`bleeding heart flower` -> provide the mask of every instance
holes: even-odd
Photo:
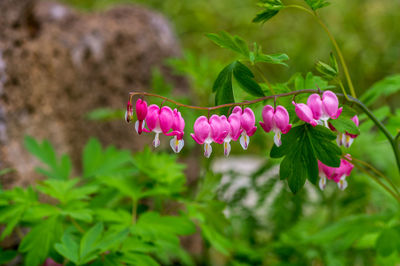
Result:
[[[141,99],[138,99],[136,102],[136,111],[137,119],[138,119],[135,124],[135,128],[137,133],[140,135],[142,132],[145,126],[144,120],[146,119],[148,111],[147,104],[147,102]]]
[[[225,116],[222,116],[222,118],[224,126],[224,130],[228,130],[228,132],[227,136],[223,139],[224,145],[224,154],[226,157],[229,156],[231,149],[230,141],[234,140],[236,142],[242,132],[241,127],[240,117],[238,113],[233,113],[229,116],[228,120]]]
[[[132,121],[133,115],[133,107],[130,101],[128,101],[127,106],[127,108],[125,114],[125,120],[128,124],[129,123]]]
[[[352,144],[354,140],[358,135],[351,134],[347,132],[343,133],[338,133],[336,141],[337,141],[338,146],[344,146],[347,148],[349,148]],[[359,125],[359,120],[356,114],[355,116],[350,119],[355,123],[358,128]],[[336,131],[336,130],[330,123],[329,126],[331,130]]]
[[[319,94],[314,94],[310,95],[307,101],[307,105],[309,106],[312,111],[314,119],[321,121],[326,127],[328,127],[327,120],[330,119],[337,119],[340,115],[342,111],[342,108],[339,108],[339,102],[337,96],[331,91],[326,91],[322,94],[322,98]]]
[[[229,132],[229,129],[224,122],[225,119],[216,115],[212,115],[210,119],[208,119],[204,116],[199,117],[195,122],[194,127],[194,134],[191,134],[192,138],[199,144],[204,144],[204,156],[209,158],[212,152],[212,148],[211,143],[214,142],[221,144],[223,143],[225,139]]]
[[[292,126],[289,122],[289,115],[287,111],[284,107],[279,105],[275,109],[270,105],[265,105],[262,112],[262,117],[264,122],[260,122],[261,127],[267,132],[273,131],[275,133],[274,140],[275,143],[278,147],[282,145],[281,138],[281,133],[285,134],[288,133]]]
[[[160,133],[167,134],[171,128],[174,121],[174,114],[170,107],[164,105],[160,110],[159,106],[152,104],[148,108],[146,119],[146,123],[149,129],[143,128],[143,131],[148,132],[155,132],[155,138],[153,142],[153,147],[158,147],[160,144],[159,135]]]
[[[301,120],[306,122],[310,124],[315,127],[318,124],[316,120],[314,119],[312,111],[308,105],[301,103],[295,103],[293,100],[292,103],[293,104],[295,105],[295,111],[297,115]]]
[[[232,112],[237,114],[240,115],[241,127],[242,131],[240,139],[240,143],[243,149],[247,150],[250,140],[249,136],[250,137],[254,134],[257,128],[255,125],[255,118],[254,113],[251,109],[247,107],[242,111],[241,107],[237,106],[235,106]]]
[[[326,186],[326,179],[328,179],[332,180],[338,184],[339,189],[344,190],[347,186],[348,185],[346,180],[346,177],[350,175],[354,165],[344,159],[341,159],[340,167],[336,168],[330,167],[318,161],[318,164],[320,176],[319,187],[320,185],[321,190],[324,190]],[[351,157],[348,153],[345,157],[349,160],[351,160]]]
[[[172,127],[173,132],[165,134],[168,135],[174,135],[173,139],[171,139],[170,144],[170,145],[172,149],[175,153],[179,153],[183,147],[184,146],[184,142],[183,138],[184,132],[185,122],[180,112],[176,110],[175,108],[173,112],[174,117]]]

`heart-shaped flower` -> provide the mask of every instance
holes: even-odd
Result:
[[[324,190],[326,186],[326,179],[328,179],[332,180],[338,184],[339,189],[344,190],[347,186],[348,185],[346,179],[346,177],[350,175],[354,165],[347,161],[352,159],[351,158],[350,154],[348,154],[345,156],[348,160],[344,159],[341,159],[340,165],[338,168],[330,167],[326,165],[319,161],[318,162],[319,172],[320,178],[319,185],[322,191],[323,190]]]
[[[141,99],[138,99],[136,102],[136,111],[137,119],[138,119],[135,124],[135,128],[137,133],[140,135],[142,133],[144,126],[145,128],[144,120],[146,119],[148,110],[147,106],[147,102]]]
[[[167,134],[171,128],[174,121],[174,114],[170,107],[164,105],[161,109],[159,106],[152,104],[148,108],[146,119],[146,123],[149,129],[143,128],[143,131],[148,132],[155,132],[155,138],[153,142],[153,147],[158,147],[160,144],[159,135],[160,133]]]
[[[300,120],[301,120],[310,124],[315,127],[318,124],[316,120],[314,119],[312,110],[310,108],[308,105],[301,103],[295,103],[293,100],[292,103],[293,104],[295,105],[295,111]]]
[[[342,111],[342,108],[339,108],[339,102],[337,96],[331,91],[326,91],[322,93],[322,97],[318,94],[314,94],[310,95],[307,101],[307,105],[311,108],[313,114],[313,118],[320,121],[328,128],[327,119],[337,119],[340,115]]]
[[[274,140],[275,144],[279,147],[282,144],[281,139],[281,133],[285,134],[288,133],[292,126],[289,122],[289,115],[287,111],[284,107],[279,105],[275,109],[270,105],[266,105],[263,109],[262,114],[263,122],[260,122],[261,127],[267,132],[273,131],[275,133]]]

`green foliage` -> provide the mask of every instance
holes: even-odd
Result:
[[[60,159],[58,160],[54,150],[50,143],[46,140],[42,142],[42,144],[39,143],[32,138],[27,136],[24,141],[25,146],[27,150],[48,166],[49,168],[48,170],[41,168],[37,168],[38,172],[51,178],[66,179],[69,177],[71,170],[71,162],[70,158],[66,155],[62,155]]]
[[[288,184],[293,193],[297,193],[304,185],[307,178],[311,183],[316,184],[318,177],[318,168],[317,159],[328,166],[335,167],[339,167],[341,151],[332,141],[336,138],[336,135],[326,128],[322,126],[316,126],[315,128],[309,125],[305,124],[291,129],[287,134],[283,135],[282,140],[282,144],[280,147],[274,146],[271,151],[270,156],[273,158],[279,158],[285,156],[280,166],[280,178],[288,180]]]
[[[307,4],[312,10],[316,11],[316,10],[327,6],[331,4],[325,0],[304,0]]]
[[[262,0],[259,4],[260,6],[264,8],[265,9],[256,15],[256,16],[253,20],[253,22],[257,23],[259,22],[264,23],[276,15],[280,10],[284,8],[284,6],[281,0]]]
[[[333,125],[336,130],[342,133],[348,133],[356,135],[360,134],[360,130],[359,129],[354,122],[350,119],[349,118],[340,116],[338,119],[332,119],[328,122],[331,123]]]
[[[368,106],[372,105],[378,99],[383,96],[387,97],[388,96],[392,95],[399,92],[400,90],[400,75],[398,74],[394,74],[396,75],[391,75],[373,84],[360,98],[361,101]]]
[[[10,261],[14,259],[17,255],[18,253],[16,251],[12,250],[2,250],[0,247],[0,262],[1,264],[5,264]]]
[[[393,228],[387,228],[382,231],[376,241],[376,247],[378,254],[384,257],[386,257],[390,255],[397,250],[399,250],[400,244],[400,236],[399,231]]]
[[[337,61],[333,53],[330,53],[330,64],[327,64],[321,61],[318,61],[316,64],[316,69],[323,77],[329,81],[330,80],[335,79],[338,75],[339,71]]]

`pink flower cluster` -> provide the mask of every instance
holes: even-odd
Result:
[[[239,141],[243,149],[247,150],[250,142],[250,138],[257,130],[254,112],[248,107],[243,109],[236,105],[231,113],[227,118],[225,115],[220,116],[215,114],[208,118],[204,116],[198,117],[194,125],[194,132],[190,135],[197,143],[204,146],[204,156],[209,158],[212,152],[212,143],[223,144],[225,157],[229,155],[231,150],[231,141]],[[183,135],[184,135],[185,122],[180,112],[176,109],[173,110],[167,106],[160,107],[156,105],[147,106],[146,100],[138,99],[136,103],[136,112],[137,120],[135,124],[136,133],[140,134],[144,131],[149,133],[154,131],[155,135],[153,143],[154,148],[160,145],[160,134],[173,137],[170,141],[170,145],[173,151],[177,153],[181,151],[184,145]],[[343,110],[339,106],[339,102],[335,94],[330,91],[325,91],[322,95],[316,94],[310,95],[306,104],[292,102],[295,106],[295,112],[300,119],[314,126],[320,125],[324,125],[334,131],[336,131],[334,127],[328,123],[328,119],[337,119]],[[281,105],[274,107],[270,105],[265,105],[262,111],[262,117],[263,121],[259,122],[261,127],[267,132],[274,132],[274,142],[276,146],[282,145],[281,134],[287,134],[292,128],[288,111]],[[340,167],[336,168],[329,167],[318,161],[320,176],[320,188],[324,189],[326,185],[326,179],[334,180],[338,184],[340,189],[346,188],[347,184],[345,177],[349,175],[354,166],[346,160],[342,159]],[[337,139],[338,145],[350,146],[356,136],[346,133],[339,133]],[[129,124],[133,119],[133,105],[128,101],[125,119]],[[351,118],[358,127],[359,122],[357,116]],[[351,159],[350,155],[346,155],[349,160]]]

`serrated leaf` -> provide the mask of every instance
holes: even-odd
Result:
[[[33,227],[31,231],[24,237],[19,247],[19,251],[23,253],[27,253],[25,257],[25,265],[37,265],[42,264],[47,257],[53,248],[54,244],[59,240],[62,234],[62,224],[58,218],[59,217],[54,216],[49,218]]]
[[[315,11],[316,10],[327,6],[331,4],[325,0],[305,0],[305,1],[310,8]]]
[[[83,236],[80,243],[80,254],[79,256],[82,261],[86,258],[91,255],[91,253],[98,249],[97,244],[97,243],[100,238],[104,228],[102,223],[97,223],[97,224],[88,230]]]
[[[350,119],[345,117],[343,118],[339,117],[338,119],[332,119],[329,121],[332,126],[339,132],[344,133],[348,132],[347,133],[355,135],[359,135],[360,134],[360,130],[359,129],[354,122]]]
[[[264,0],[260,2],[260,6],[265,8],[264,10],[257,14],[255,18],[251,22],[257,23],[259,22],[264,23],[273,17],[284,7],[283,3],[279,0]]]
[[[208,37],[208,38],[218,45],[224,48],[227,48],[240,54],[246,57],[247,59],[249,56],[249,51],[247,43],[241,38],[238,36],[233,36],[228,33],[224,31],[220,31],[219,34],[210,33],[205,35]]]
[[[265,96],[265,95],[258,83],[254,81],[254,76],[252,72],[244,65],[238,61],[237,60],[235,66],[233,69],[233,74],[240,87],[248,93],[254,96],[256,96],[260,97]]]
[[[297,193],[304,185],[306,178],[312,183],[316,185],[318,177],[318,168],[317,159],[327,165],[334,167],[338,167],[340,164],[340,160],[341,150],[332,142],[336,137],[334,133],[322,126],[313,127],[307,124],[305,124],[293,128],[286,134],[282,135],[282,144],[279,148],[275,145],[271,150],[270,155],[273,158],[285,157],[281,163],[280,168],[280,179],[288,179],[288,185],[293,193]]]
[[[62,238],[60,243],[55,244],[55,248],[58,253],[76,264],[78,264],[79,260],[79,246],[78,244],[74,239],[70,232],[65,232]]]

